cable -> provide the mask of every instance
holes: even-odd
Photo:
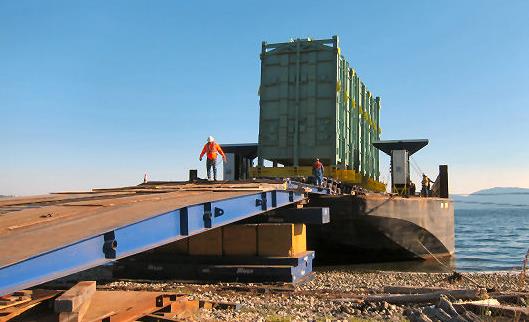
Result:
[[[422,174],[424,174],[423,170],[421,168],[418,164],[416,160],[412,157],[414,156],[410,156],[411,163],[410,161],[410,163],[415,172],[415,174],[418,178],[419,182],[421,182]]]
[[[523,267],[520,273],[519,280],[519,285],[520,289],[523,289],[525,285],[526,281],[526,274],[527,268],[529,261],[529,249],[528,249],[523,262]]]
[[[419,240],[417,240],[420,245],[438,262],[441,266],[447,269],[452,272],[452,275],[447,278],[449,278],[453,276],[459,278],[459,277],[467,279],[469,281],[480,288],[484,288],[483,286],[469,277],[457,272],[447,265],[443,263]]]
[[[412,164],[414,164],[420,172],[420,174],[423,174],[424,173],[416,161],[413,157],[414,156],[410,156],[411,161],[412,159]]]
[[[421,173],[420,169],[418,169],[416,165],[412,163],[410,163],[412,166],[412,170],[416,173],[413,173],[419,177],[421,177],[422,171]]]

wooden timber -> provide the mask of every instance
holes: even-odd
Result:
[[[44,302],[53,298],[59,295],[62,291],[53,290],[49,290],[36,289],[32,290],[27,290],[27,295],[31,297],[29,301],[18,302],[11,306],[7,307],[0,308],[0,322],[8,321],[39,305]]]
[[[150,314],[157,309],[156,302],[156,297],[162,295],[162,293],[154,292],[146,292],[136,291],[132,292],[118,291],[97,291],[94,295],[89,309],[84,317],[84,321],[95,321],[102,316],[109,316],[111,321],[132,321],[146,314]]]
[[[512,319],[514,321],[529,321],[529,308],[525,307],[521,307],[505,305],[496,305],[473,303],[453,303],[453,305],[458,312],[462,312],[464,310],[468,310],[480,315],[488,311],[494,316],[500,316],[506,318]]]
[[[419,294],[384,294],[370,295],[365,297],[364,301],[369,302],[382,302],[384,301],[393,304],[425,303],[438,303],[442,295],[448,296],[452,299],[463,300],[474,300],[483,299],[487,297],[486,289],[470,289],[468,290],[457,290],[441,291]]]
[[[435,287],[421,287],[401,286],[384,286],[384,293],[395,294],[423,294],[427,293],[438,292],[443,293],[457,291],[458,289],[443,288]],[[459,289],[462,293],[465,289]]]
[[[96,291],[96,281],[81,281],[71,288],[65,292],[55,300],[54,305],[56,312],[76,312],[86,301],[90,300],[93,295]]]
[[[18,320],[22,321],[41,322],[71,321],[86,322],[106,321],[113,322],[136,321],[181,321],[194,320],[194,316],[201,309],[219,309],[238,310],[241,306],[235,303],[213,302],[195,299],[190,299],[185,295],[175,293],[143,291],[97,291],[93,293],[89,301],[79,302],[80,306],[76,307],[75,312],[62,312],[58,315],[47,305],[40,306],[40,310],[31,310],[36,306],[53,297],[57,296],[62,291],[50,291],[34,290],[38,293],[30,303],[20,305],[8,312],[0,311],[0,321],[7,321],[23,313]]]

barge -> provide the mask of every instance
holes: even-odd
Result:
[[[371,92],[342,53],[338,36],[327,39],[297,39],[281,43],[262,43],[261,55],[260,114],[258,143],[222,146],[229,157],[224,169],[224,178],[230,180],[258,178],[279,178],[312,183],[312,164],[317,157],[325,166],[325,188],[334,191],[331,195],[315,194],[310,197],[309,205],[330,208],[330,224],[307,227],[308,246],[317,252],[319,261],[346,263],[372,261],[422,259],[454,255],[454,211],[452,201],[448,199],[448,166],[440,166],[440,172],[431,190],[421,196],[415,194],[410,174],[409,157],[428,144],[428,140],[401,140],[381,141],[380,112],[383,100]],[[379,150],[391,156],[391,187],[380,181]],[[256,157],[258,165],[252,166]]]
[[[455,251],[453,205],[452,201],[442,198],[406,198],[399,196],[391,196],[376,194],[364,195],[319,195],[310,197],[310,206],[321,207],[329,207],[331,216],[330,224],[325,225],[309,226],[307,232],[307,246],[317,251],[319,261],[333,264],[428,259],[451,256]]]

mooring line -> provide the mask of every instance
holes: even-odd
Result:
[[[483,286],[469,277],[462,274],[451,268],[447,265],[441,262],[421,241],[417,239],[418,243],[436,260],[439,264],[449,270],[452,274],[452,276],[461,277],[466,279],[472,283],[480,288],[484,288]],[[447,278],[443,278],[434,282],[436,283],[442,280],[446,279]]]
[[[527,268],[529,261],[529,248],[524,259],[522,269],[520,273],[519,280],[519,286],[522,290],[525,285],[526,276]]]

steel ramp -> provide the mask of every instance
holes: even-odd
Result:
[[[264,186],[253,189],[209,189],[172,191],[165,188],[164,192],[138,193],[112,192],[95,195],[64,195],[62,199],[53,194],[53,203],[48,199],[24,202],[24,198],[5,199],[0,202],[0,289],[0,295],[7,294],[126,257],[218,227],[250,217],[280,207],[300,201],[305,197],[301,191],[278,190],[277,185]]]

